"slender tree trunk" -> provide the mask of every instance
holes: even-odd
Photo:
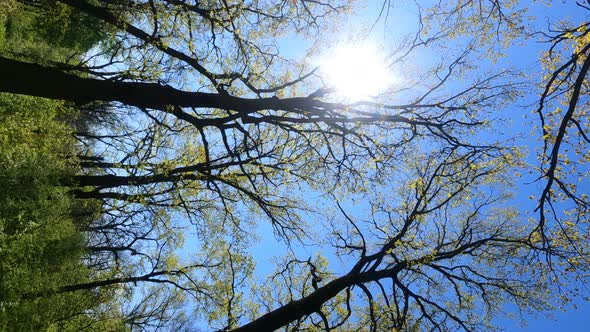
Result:
[[[56,289],[39,293],[34,293],[26,294],[22,297],[30,299],[49,296],[62,293],[96,289],[96,288],[118,284],[145,282],[163,283],[167,281],[155,278],[161,276],[174,274],[174,272],[166,271],[157,271],[145,275],[134,277],[122,277],[104,280],[100,280],[86,283],[64,286],[60,287]]]

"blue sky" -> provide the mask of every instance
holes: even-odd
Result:
[[[523,328],[517,320],[502,319],[496,320],[496,324],[508,331],[535,331],[539,332],[560,330],[571,331],[587,331],[590,324],[590,303],[583,299],[573,299],[572,305],[564,311],[557,309],[550,314],[524,315],[527,326]],[[481,69],[485,70],[487,66],[513,67],[530,73],[529,81],[537,83],[539,79],[541,65],[538,60],[541,52],[547,48],[547,44],[541,43],[533,38],[522,44],[513,46],[506,50],[506,57],[502,58],[497,63],[481,62]],[[522,134],[519,143],[529,146],[529,163],[536,163],[534,152],[539,143],[532,133],[533,128],[530,121],[537,120],[531,118],[525,119],[525,114],[530,113],[530,104],[536,101],[539,91],[531,91],[531,94],[520,99],[505,111],[513,119],[512,124],[506,126],[513,132],[507,134]],[[397,4],[395,9],[391,11],[387,21],[382,20],[373,30],[367,39],[381,46],[391,44],[391,40],[396,35],[392,31],[399,32],[413,29],[411,18],[415,16],[415,9]],[[535,1],[528,4],[530,14],[537,19],[533,24],[541,29],[546,29],[548,23],[555,23],[563,19],[575,21],[588,19],[582,15],[585,13],[575,6],[572,1],[555,1],[550,8]],[[375,20],[379,13],[381,1],[370,1],[370,5],[366,9],[358,8],[357,17],[345,24],[355,30]],[[535,202],[528,199],[529,195],[539,189],[535,184],[526,187],[522,187],[516,196],[521,198],[513,202],[523,211],[533,211]],[[260,242],[254,249],[254,254],[264,262],[264,256],[270,257],[275,250],[277,244],[272,241],[265,240]],[[261,230],[261,238],[267,239],[272,236],[269,229],[263,226]],[[261,264],[257,270],[260,274],[271,269],[270,264]],[[295,57],[299,54],[293,47],[287,47],[286,52]],[[319,248],[302,249],[308,252],[310,256]],[[429,54],[423,54],[422,61],[429,61]],[[341,36],[342,41],[347,39],[344,30]]]
[[[411,4],[406,7],[396,1],[391,2],[396,6],[389,13],[386,21],[384,16],[368,35],[362,29],[375,21],[379,14],[381,1],[371,0],[367,8],[358,8],[356,17],[341,24],[346,27],[336,38],[344,41],[350,39],[348,33],[352,33],[355,37],[364,36],[368,43],[373,43],[377,49],[381,48],[386,49],[397,41],[402,33],[415,30],[416,9]],[[523,316],[528,323],[528,327],[521,327],[517,321],[500,319],[495,322],[508,331],[552,331],[556,330],[585,331],[590,323],[590,303],[576,298],[574,302],[578,309],[570,307],[567,312],[556,310],[550,315],[544,314]],[[495,63],[483,61],[478,64],[481,70],[513,67],[532,73],[530,79],[535,82],[539,79],[540,67],[538,60],[540,52],[548,46],[531,39],[523,45],[517,45],[506,50],[506,57],[500,59]],[[535,148],[539,143],[531,133],[533,129],[529,119],[524,118],[524,114],[530,114],[530,107],[523,106],[535,102],[539,92],[532,89],[530,96],[525,96],[514,104],[504,110],[504,116],[513,120],[510,124],[505,123],[505,128],[510,128],[507,136],[521,135],[519,144],[531,146],[529,152],[533,153]],[[275,268],[270,260],[273,255],[285,252],[282,245],[276,242],[268,223],[260,223],[258,227],[260,240],[251,249],[258,264],[256,272],[260,276],[266,275]],[[530,13],[538,18],[537,25],[542,29],[546,28],[548,22],[554,22],[571,15],[574,20],[586,18],[575,17],[581,13],[573,4],[559,1],[550,8],[538,3],[531,3]],[[336,272],[346,268],[346,264],[341,264],[318,246],[297,248],[300,258],[312,257],[320,251],[331,259],[331,269]],[[524,211],[534,209],[534,202],[527,198],[538,189],[536,185],[519,188],[518,198],[514,204]],[[301,57],[304,44],[301,40],[286,39],[282,44],[283,54],[293,58]],[[437,49],[431,49],[413,56],[414,66],[419,67],[436,59]],[[529,162],[536,163],[535,155],[530,154]],[[194,243],[187,241],[185,249],[192,248]],[[331,52],[329,50],[320,50],[320,55]],[[314,201],[315,197],[307,196],[308,201]],[[403,79],[399,79],[397,84],[404,85]],[[353,204],[348,204],[347,208],[353,209]],[[359,211],[348,211],[354,213]]]
[[[538,332],[561,331],[568,331],[577,332],[588,331],[590,324],[590,302],[580,298],[575,298],[569,307],[564,310],[557,309],[549,314],[525,315],[526,327],[519,326],[516,322],[500,320],[499,325],[504,327],[508,331],[534,331]],[[555,24],[562,20],[569,20],[573,22],[580,22],[589,19],[584,14],[589,13],[575,6],[574,1],[553,1],[550,7],[537,3],[529,3],[529,13],[538,19],[535,25],[545,30],[549,24]],[[531,80],[537,83],[540,75],[540,64],[538,60],[542,51],[547,50],[548,44],[540,42],[538,38],[533,38],[524,45],[518,45],[508,49],[506,63],[530,73]],[[534,184],[522,188],[523,194],[519,195],[520,199],[517,203],[522,210],[531,211],[536,202],[528,199],[530,193],[538,194],[539,186]],[[523,142],[530,146],[529,163],[537,164],[533,150],[541,144],[536,140],[539,135],[532,135],[528,136],[526,132],[522,132],[526,137]],[[515,129],[520,128],[533,129],[529,122],[538,120],[536,116],[529,116],[527,120],[521,117],[515,117]],[[531,102],[535,103],[538,99],[539,91],[531,91],[531,93],[518,101],[517,106],[527,105]],[[586,192],[590,192],[590,188],[580,188]],[[588,298],[588,289],[586,285],[586,297]],[[523,110],[527,113],[526,106]]]

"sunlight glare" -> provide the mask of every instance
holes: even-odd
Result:
[[[369,45],[342,45],[329,54],[325,56],[321,64],[322,73],[329,87],[334,89],[340,98],[344,98],[348,101],[358,101],[362,99],[373,98],[384,91],[393,84],[393,78],[385,63],[382,53],[376,48]]]

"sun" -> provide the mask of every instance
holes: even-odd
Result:
[[[383,92],[393,84],[393,77],[385,62],[382,51],[371,45],[355,45],[347,44],[338,46],[331,52],[325,55],[320,65],[322,76],[329,87],[334,89],[338,96],[349,101],[356,101],[364,99],[371,99]]]

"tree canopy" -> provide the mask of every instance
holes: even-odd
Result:
[[[587,185],[589,146],[587,119],[588,22],[553,22],[548,30],[528,15],[527,5],[516,1],[451,1],[403,5],[417,15],[409,28],[394,32],[382,52],[387,69],[395,72],[397,81],[375,95],[351,101],[313,62],[328,49],[336,48],[359,4],[353,1],[25,0],[12,0],[0,5],[0,74],[0,122],[2,184],[11,191],[1,194],[0,272],[7,277],[0,281],[3,329],[194,330],[386,330],[403,331],[492,330],[511,304],[523,312],[549,311],[584,293],[588,262]],[[516,45],[540,38],[548,43],[534,74],[527,76],[504,57]],[[355,37],[362,48],[375,28],[392,29],[397,4],[385,0],[373,20]],[[539,119],[522,121],[524,131],[511,130],[505,121],[532,113]],[[520,207],[525,191],[534,190],[529,211]],[[530,90],[539,93],[524,111],[514,105],[530,98]],[[537,135],[535,142],[521,140],[521,135]],[[272,248],[272,253],[260,251],[261,243]],[[579,2],[579,10],[590,10],[588,4]],[[37,324],[25,319],[35,314]]]

